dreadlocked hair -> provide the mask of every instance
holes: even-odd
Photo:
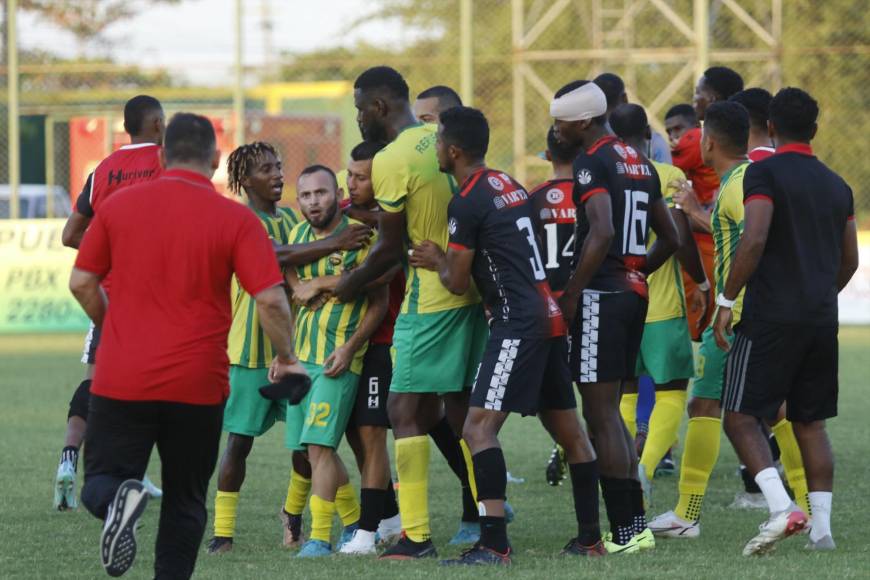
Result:
[[[230,191],[237,195],[241,194],[242,188],[242,180],[249,175],[255,163],[266,153],[271,153],[278,159],[278,155],[274,147],[267,143],[258,141],[243,145],[234,150],[229,156],[227,162],[228,184]]]

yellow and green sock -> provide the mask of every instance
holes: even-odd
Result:
[[[637,414],[638,393],[624,393],[621,398],[619,407],[622,418],[632,438],[637,437],[637,426],[636,422]]]
[[[675,511],[676,515],[685,520],[692,522],[699,520],[703,500],[708,482],[719,455],[721,439],[721,419],[710,417],[697,417],[689,419],[685,440],[680,472],[679,488],[679,499]]]
[[[284,509],[288,514],[298,515],[302,514],[306,505],[311,488],[311,479],[304,477],[294,470],[291,473],[291,477],[288,488]]]
[[[399,503],[402,522],[405,533],[410,540],[417,542],[423,542],[429,539],[431,535],[428,502],[428,473],[430,457],[430,445],[428,436],[424,435],[398,439],[395,441],[397,474],[400,484]]]
[[[650,481],[653,479],[656,467],[676,440],[679,429],[686,407],[687,394],[685,390],[667,390],[655,392],[655,404],[649,422],[649,430],[640,463]]]
[[[229,538],[233,538],[239,497],[239,492],[228,492],[217,490],[215,501],[214,534],[216,537]]]
[[[360,518],[360,504],[352,484],[349,482],[338,488],[335,498],[335,507],[344,527],[358,522]]]
[[[313,540],[319,540],[327,543],[331,543],[331,533],[333,517],[336,512],[336,506],[335,502],[325,500],[316,495],[312,495],[310,499],[310,508],[312,520],[310,538]]]
[[[796,503],[807,515],[811,515],[811,510],[809,502],[808,487],[801,452],[795,437],[791,423],[784,418],[771,428],[773,432],[780,450],[780,460],[785,470],[787,482],[794,494]]]

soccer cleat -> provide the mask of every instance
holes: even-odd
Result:
[[[602,540],[597,541],[596,543],[590,546],[583,545],[579,542],[579,538],[574,538],[561,550],[560,555],[567,556],[590,557],[599,557],[607,555],[607,551]]]
[[[76,473],[72,462],[68,460],[64,460],[58,465],[54,489],[54,509],[61,511],[71,510],[77,508],[76,488]]]
[[[400,515],[396,514],[390,518],[386,519],[380,521],[377,532],[377,542],[380,544],[391,544],[399,538],[402,532]]]
[[[642,465],[638,465],[638,478],[643,494],[643,500],[645,508],[648,509],[651,505],[652,483],[647,477],[645,469]]]
[[[606,533],[602,541],[605,548],[608,554],[631,554],[639,552],[641,549],[636,536],[632,537],[626,544],[618,544],[612,541],[612,533]]]
[[[110,576],[117,577],[123,575],[133,564],[136,554],[137,547],[136,538],[136,525],[146,506],[149,498],[141,481],[131,479],[121,483],[110,506],[101,536],[101,560],[106,571]]]
[[[341,549],[345,543],[349,542],[355,533],[359,528],[359,523],[358,521],[343,528],[339,541],[336,547],[337,551],[341,551]]]
[[[403,532],[398,542],[394,545],[386,550],[380,557],[380,559],[393,560],[412,560],[424,558],[437,557],[437,552],[433,543],[429,540],[422,542],[414,542]]]
[[[291,514],[287,512],[282,508],[279,513],[283,526],[283,545],[287,548],[293,548],[300,547],[305,541],[302,531],[302,515]]]
[[[767,503],[762,493],[754,493],[742,491],[737,493],[733,502],[729,505],[729,509],[767,509]]]
[[[649,524],[649,528],[655,536],[667,538],[697,538],[700,534],[700,525],[698,521],[692,522],[683,519],[676,515],[674,511],[669,511],[654,518]]]
[[[562,481],[567,478],[567,470],[564,450],[559,446],[555,444],[546,467],[546,480],[549,485],[554,486],[562,485]]]
[[[338,551],[342,554],[359,555],[367,555],[376,554],[376,532],[373,532],[360,529],[356,529],[349,540],[341,545]]]
[[[797,506],[792,506],[790,509],[771,515],[768,520],[759,526],[759,533],[746,544],[743,551],[743,556],[760,555],[772,552],[775,548],[775,543],[789,536],[799,533],[807,524],[807,516]]]
[[[479,522],[468,522],[462,521],[458,530],[448,543],[450,545],[463,545],[474,544],[478,542],[480,538],[480,526]]]
[[[233,538],[227,537],[220,537],[216,536],[211,539],[207,545],[206,552],[210,555],[215,555],[225,553],[231,551],[233,547]]]
[[[328,556],[332,554],[332,549],[330,544],[321,540],[309,539],[311,540],[306,541],[296,556],[298,558],[312,558]]]
[[[641,550],[649,550],[655,548],[655,537],[649,526],[640,533],[633,536],[632,541],[635,541]]]
[[[160,499],[163,495],[163,491],[159,488],[146,476],[142,478],[142,482],[146,492],[148,493],[151,498]]]
[[[508,524],[512,523],[515,519],[516,515],[516,511],[509,502],[505,500],[504,505],[504,512],[505,522]]]
[[[817,551],[832,551],[837,548],[831,535],[826,535],[814,542],[811,537],[805,547],[806,550]]]
[[[672,457],[672,449],[669,449],[665,456],[661,459],[654,472],[654,477],[673,475],[676,471],[675,463]]]
[[[510,556],[512,551],[510,548],[503,554],[477,543],[472,547],[462,552],[459,558],[439,561],[439,564],[443,566],[470,566],[499,565],[506,566],[511,565],[512,561]]]

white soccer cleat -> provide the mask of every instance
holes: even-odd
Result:
[[[142,480],[143,487],[150,497],[157,499],[162,497],[163,491],[159,488],[145,475]]]
[[[696,538],[700,536],[700,525],[698,521],[691,522],[679,517],[674,511],[669,511],[658,516],[651,521],[648,526],[655,536],[667,538]]]
[[[71,461],[65,460],[60,463],[57,470],[54,491],[54,499],[53,503],[54,509],[61,511],[71,510],[77,508],[76,486],[76,472]]]
[[[401,519],[399,513],[394,516],[380,521],[379,526],[377,531],[378,543],[385,544],[391,544],[401,536],[402,530]]]
[[[765,499],[762,493],[751,493],[743,491],[736,494],[733,502],[729,505],[729,509],[765,509],[768,507]]]
[[[338,553],[350,555],[369,555],[376,554],[376,532],[367,531],[360,529],[356,529],[349,541],[345,542],[340,549]]]
[[[775,548],[775,543],[787,537],[798,533],[805,528],[807,521],[807,515],[794,505],[787,510],[771,515],[769,519],[759,527],[759,533],[746,544],[743,551],[743,556],[761,555],[772,552]]]

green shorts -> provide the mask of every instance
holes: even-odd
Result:
[[[721,350],[716,343],[712,325],[703,332],[697,360],[696,372],[691,391],[691,396],[701,398],[715,400],[721,400],[726,362],[729,354]],[[729,343],[733,342],[733,337],[728,337]]]
[[[269,430],[276,421],[283,421],[286,413],[286,402],[273,402],[261,396],[259,388],[269,383],[268,376],[268,368],[249,368],[231,364],[229,372],[230,392],[224,411],[223,430],[230,433],[255,437],[263,434]]]
[[[476,304],[446,311],[424,314],[400,314],[396,321],[393,339],[393,374],[389,392],[408,393],[436,393],[457,392],[472,385],[489,335],[489,331],[482,305]]]
[[[337,448],[344,434],[355,404],[359,375],[348,371],[336,378],[325,376],[321,365],[301,362],[312,381],[311,389],[299,405],[288,405],[286,416],[287,425],[285,437],[286,448],[293,450],[303,450],[309,445]]]
[[[694,374],[694,363],[691,339],[686,318],[682,317],[645,324],[639,353],[636,364],[636,372],[638,376],[643,375],[650,376],[656,385],[663,385],[672,381],[682,379],[690,379]]]

